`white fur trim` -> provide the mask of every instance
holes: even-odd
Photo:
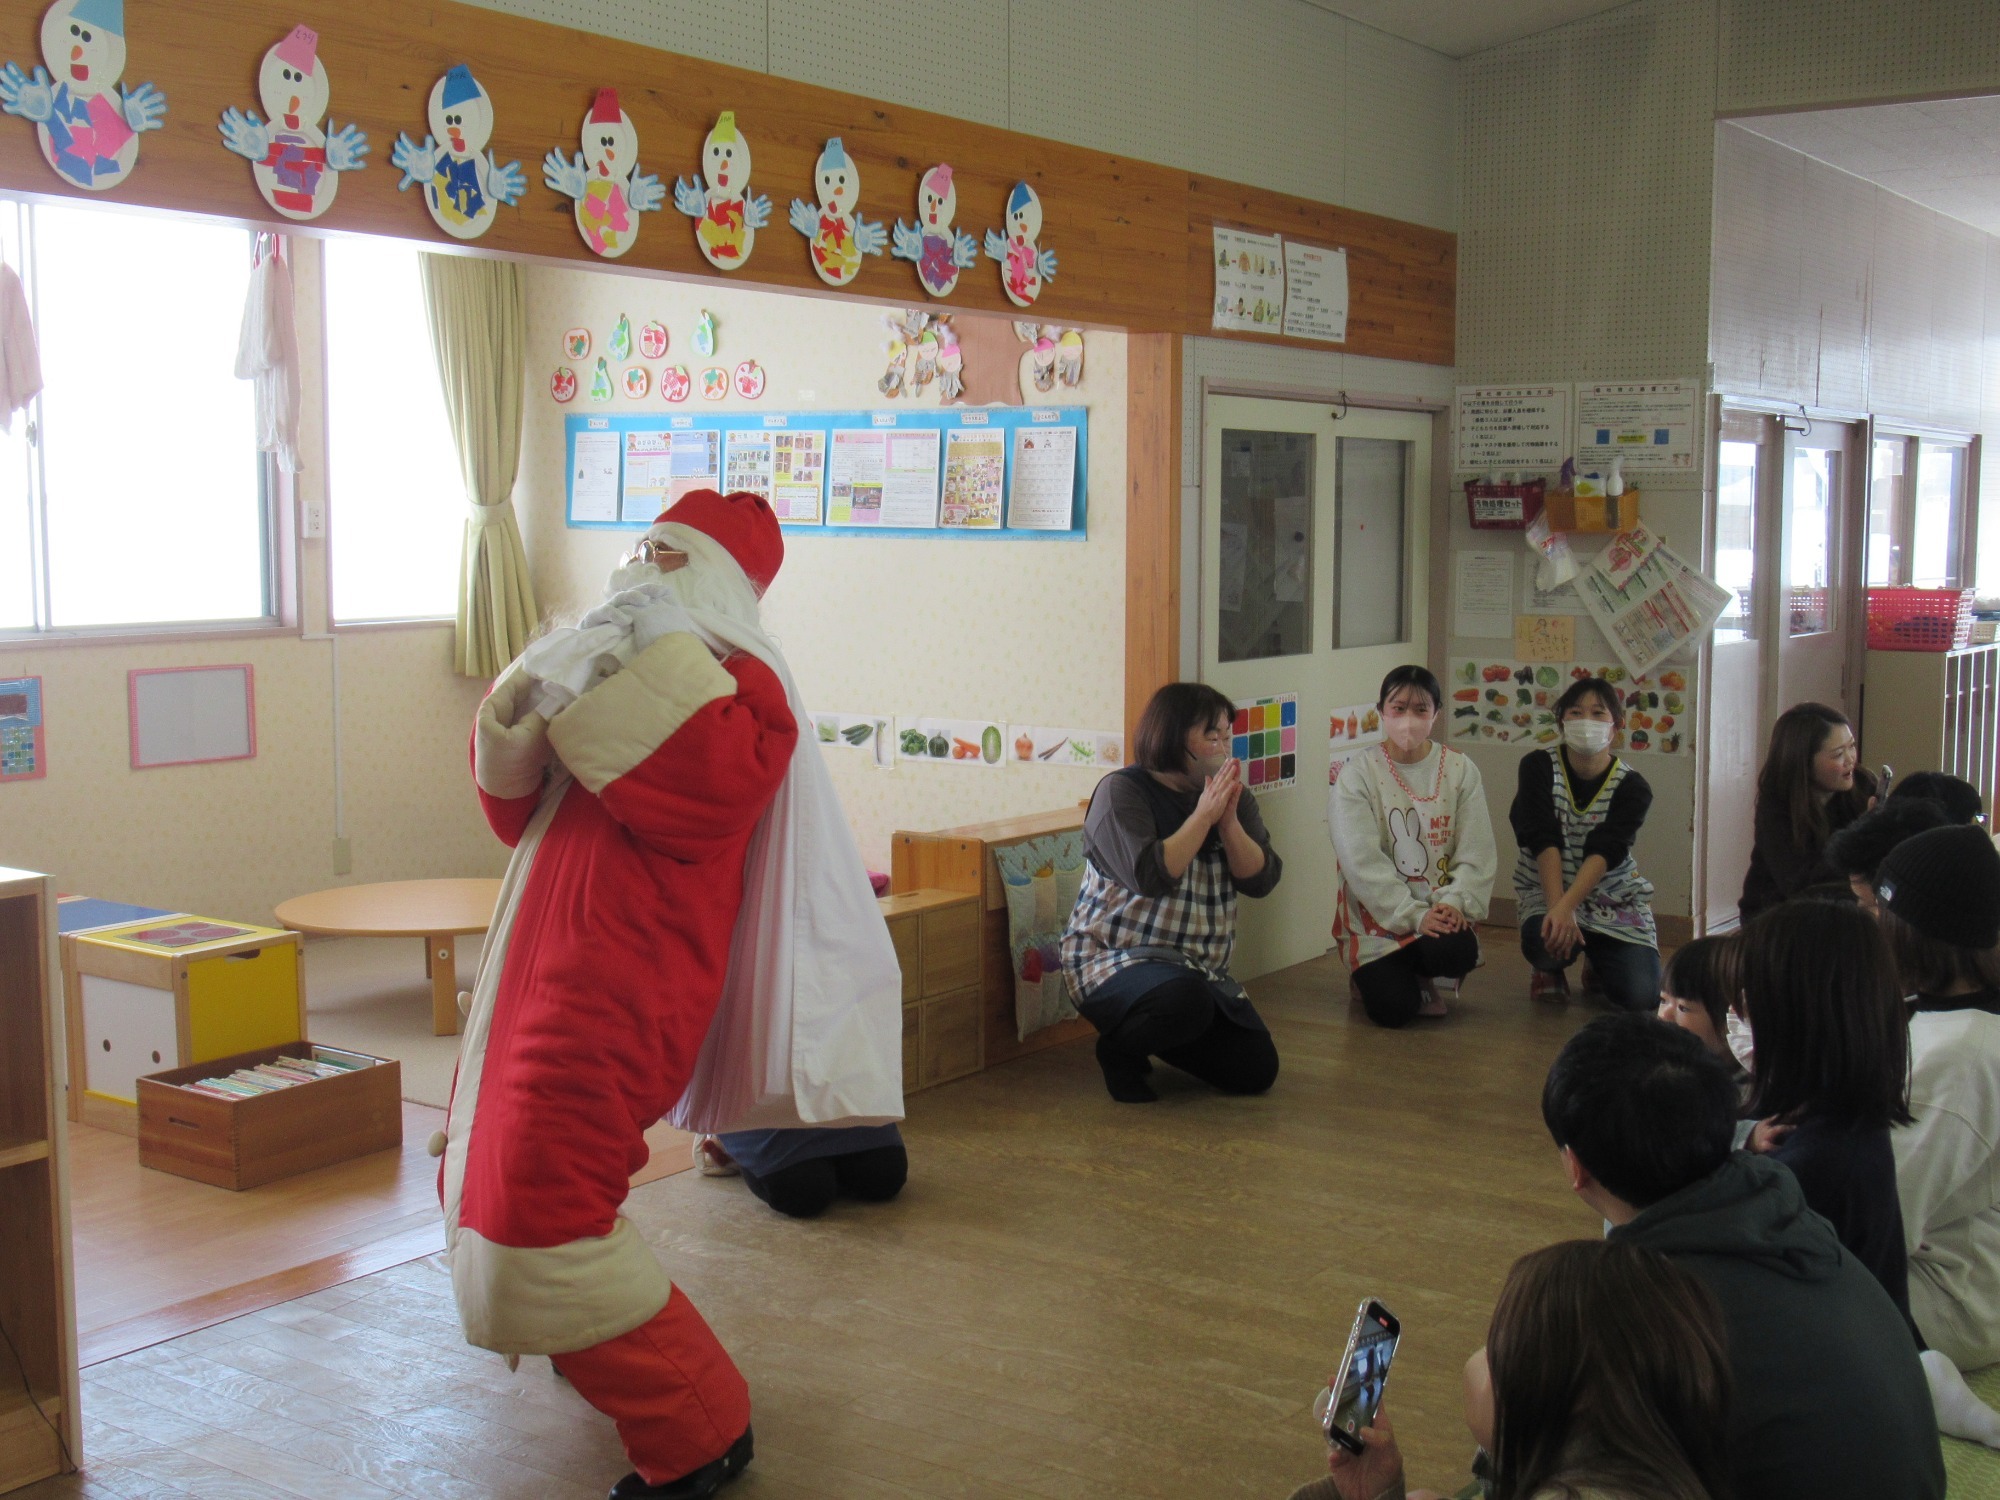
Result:
[[[560,1354],[588,1348],[642,1326],[666,1305],[672,1292],[671,1281],[633,1224],[621,1216],[611,1234],[546,1248],[525,1249],[500,1245],[462,1227],[451,1238],[449,1254],[454,1294],[469,1343],[502,1354]]]
[[[693,633],[675,632],[662,637],[635,656],[627,667],[596,686],[555,717],[548,736],[558,755],[581,784],[595,794],[640,765],[707,703],[735,695],[737,682]]]

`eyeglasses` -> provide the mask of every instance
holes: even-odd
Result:
[[[653,564],[665,571],[671,571],[686,565],[687,554],[666,542],[647,537],[640,541],[624,560],[627,564]]]

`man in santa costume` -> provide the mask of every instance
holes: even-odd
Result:
[[[783,561],[782,532],[763,498],[701,490],[678,500],[613,576],[606,600],[576,627],[549,632],[503,673],[479,710],[471,751],[481,804],[494,831],[514,848],[469,1010],[444,1144],[441,1183],[454,1292],[470,1342],[506,1355],[545,1353],[587,1401],[613,1418],[635,1469],[611,1495],[706,1498],[739,1473],[752,1454],[749,1393],[743,1374],[619,1209],[648,1152],[641,1134],[725,1070],[732,997],[803,993],[835,969],[858,971],[864,1004],[841,1003],[821,1030],[851,1062],[898,1049],[894,957],[881,923],[815,948],[814,929],[832,926],[800,892],[832,880],[844,928],[857,925],[847,883],[867,893],[866,876],[826,781],[782,659],[758,625],[758,601]],[[888,1089],[821,1090],[812,1076],[829,1051],[815,1042],[776,1064],[799,1078],[796,1118],[835,1118],[881,1108]]]

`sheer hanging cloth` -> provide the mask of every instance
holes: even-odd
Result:
[[[234,375],[254,383],[256,445],[258,451],[274,453],[279,468],[292,474],[302,469],[297,449],[300,417],[299,353],[295,321],[294,289],[289,263],[279,236],[259,233],[256,237],[252,269],[241,323]]]
[[[449,420],[470,507],[464,536],[455,637],[455,668],[462,676],[494,678],[525,646],[538,614],[511,496],[518,468],[524,387],[525,299],[520,268],[510,262],[426,253],[420,257],[428,323]]]

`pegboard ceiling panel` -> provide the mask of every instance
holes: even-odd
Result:
[[[2000,91],[2000,7],[1991,0],[1920,0],[1916,3],[1886,3],[1882,0],[1719,0],[1720,30],[1716,106],[1724,113],[1894,99],[1916,95]]]
[[[770,41],[769,71],[806,82],[1008,129],[1008,6],[985,4],[942,4],[929,0],[767,0]]]

